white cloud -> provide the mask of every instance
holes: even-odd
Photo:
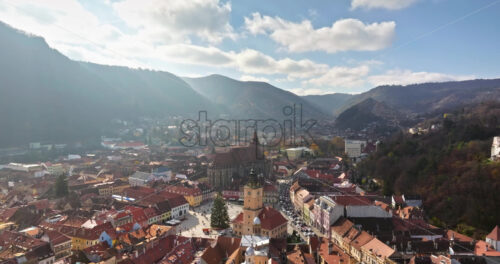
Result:
[[[418,1],[419,0],[352,0],[351,3],[351,7],[352,9],[363,8],[369,9],[380,8],[391,10],[395,10],[402,9],[408,7]]]
[[[130,27],[139,30],[140,34],[152,42],[176,41],[189,39],[189,36],[195,36],[213,43],[217,43],[226,38],[235,38],[236,36],[229,21],[231,10],[230,2],[222,3],[218,0],[193,0],[189,1],[181,0],[172,0],[168,1],[160,0],[149,1],[137,0],[125,0],[123,1],[114,3],[112,6],[120,18],[124,20]]]
[[[369,77],[368,80],[371,84],[376,86],[383,85],[404,85],[420,83],[431,82],[438,82],[455,81],[466,80],[476,78],[472,75],[455,75],[439,73],[429,72],[414,72],[409,70],[393,69],[395,70],[390,70],[380,75],[374,75]]]
[[[326,72],[329,66],[325,64],[318,64],[310,60],[305,59],[303,60],[295,60],[287,58],[277,60],[256,50],[246,49],[234,56],[235,62],[238,68],[245,73],[258,74],[284,74],[291,78],[309,78]]]
[[[327,90],[324,90],[316,88],[295,88],[293,89],[292,89],[287,90],[299,96],[312,95],[320,95],[332,93]]]
[[[140,26],[132,33],[125,33],[112,25],[101,22],[96,16],[87,10],[76,0],[60,0],[60,5],[52,5],[50,0],[22,0],[11,3],[4,0],[0,0],[7,8],[0,9],[0,15],[3,21],[15,27],[44,37],[50,46],[59,50],[66,55],[73,59],[111,65],[121,65],[135,67],[151,68],[155,65],[168,65],[172,62],[181,64],[231,68],[235,69],[247,75],[255,74],[272,75],[284,75],[286,79],[307,78],[322,74],[328,70],[329,66],[325,64],[319,64],[307,59],[297,60],[286,58],[276,59],[259,51],[251,49],[245,49],[241,51],[226,51],[210,45],[204,46],[191,44],[184,32],[191,30],[195,33],[196,27],[192,25],[177,35],[173,32],[174,37],[157,41],[151,41],[150,35],[156,31],[155,27],[161,27],[151,22],[138,22]],[[220,6],[215,5],[218,1],[211,1],[209,6],[216,9],[229,10],[227,4]],[[125,15],[132,22],[134,13]],[[133,0],[118,3],[135,3]],[[147,25],[151,25],[151,29],[143,29]],[[193,3],[184,4],[191,8]],[[140,9],[150,10],[145,7],[136,7]],[[172,4],[182,6],[182,2]],[[127,10],[124,6],[116,8]],[[173,38],[177,39],[174,43],[170,42]],[[163,14],[169,14],[164,9]],[[221,32],[230,33],[230,30]],[[46,23],[40,23],[41,19]]]
[[[97,16],[86,9],[76,0],[0,0],[0,17],[2,21],[22,30],[44,37],[51,47],[74,59],[104,64],[170,70],[176,70],[182,67],[190,71],[199,65],[203,72],[218,72],[223,68],[237,71],[236,76],[241,76],[240,80],[254,80],[279,83],[285,87],[300,87],[293,91],[300,94],[320,94],[335,91],[361,91],[371,85],[388,84],[405,84],[432,81],[444,81],[469,79],[474,77],[404,70],[393,70],[377,75],[370,76],[370,70],[374,71],[383,63],[378,61],[347,61],[346,66],[332,66],[307,59],[296,59],[288,57],[273,57],[255,49],[231,50],[223,50],[212,43],[195,45],[191,40],[193,36],[216,42],[224,38],[232,38],[233,31],[229,24],[218,22],[198,30],[196,26],[172,17],[157,21],[172,21],[181,27],[177,33],[172,26],[153,21],[142,21],[131,29],[120,28],[100,20]],[[294,23],[277,18],[261,16],[257,13],[252,21],[257,23],[247,23],[249,31],[255,34],[274,34],[280,30],[284,34],[298,26],[306,25],[304,34],[316,34],[323,31],[331,32],[337,26],[345,27],[338,21],[330,28],[313,29],[310,22]],[[194,3],[173,2],[172,6],[166,7],[158,13],[168,15],[167,10],[189,9],[196,4],[206,7],[213,12],[230,12],[230,6],[215,0],[195,0]],[[300,35],[297,46],[290,44],[289,50],[305,50],[307,39]],[[351,44],[332,44],[332,50],[340,50],[354,47],[351,40]],[[133,23],[134,12],[123,16],[129,23]],[[316,48],[326,48],[328,44],[309,43]],[[370,26],[354,20],[364,26],[363,30]],[[128,3],[134,3],[134,0],[124,0]],[[160,37],[169,32],[170,36]],[[137,7],[143,9],[150,10],[145,7]],[[353,32],[352,36],[360,34]],[[203,21],[208,18],[199,18]]]
[[[363,87],[365,83],[365,78],[368,74],[371,68],[367,65],[362,65],[355,67],[333,67],[327,72],[323,75],[317,78],[313,78],[304,82],[304,85],[310,85],[318,87],[325,87],[348,88]]]
[[[250,75],[242,75],[240,78],[241,81],[249,81],[264,82],[268,82],[269,84],[270,80],[269,79],[262,77],[258,77]]]
[[[396,24],[394,21],[366,24],[359,20],[355,19],[342,19],[334,22],[331,27],[326,27],[314,29],[310,20],[304,20],[299,23],[291,22],[278,17],[263,16],[259,13],[253,13],[251,18],[245,16],[245,26],[248,31],[253,34],[267,34],[276,42],[287,49],[291,52],[324,51],[331,53],[354,50],[357,51],[373,51],[383,49],[390,46],[394,37]]]
[[[214,66],[230,66],[234,64],[234,60],[235,52],[226,52],[219,49],[215,47],[207,47],[195,45],[187,44],[174,44],[172,45],[161,45],[156,48],[155,53],[159,58],[161,58],[180,63],[195,64],[199,65]]]

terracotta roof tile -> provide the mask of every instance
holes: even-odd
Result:
[[[498,225],[487,235],[487,238],[497,241],[500,241],[500,229]]]

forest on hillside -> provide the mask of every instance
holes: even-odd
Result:
[[[443,227],[454,228],[465,234],[480,237],[500,222],[500,162],[494,162],[490,161],[492,137],[500,134],[500,102],[487,102],[476,105],[460,108],[460,109],[425,121],[420,125],[427,126],[435,125],[436,129],[421,135],[413,135],[400,133],[384,143],[380,144],[377,151],[359,164],[357,172],[360,179],[366,182],[371,179],[377,179],[381,184],[380,190],[384,195],[399,194],[417,194],[422,196],[424,201],[424,209],[432,224]]]

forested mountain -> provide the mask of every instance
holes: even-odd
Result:
[[[473,80],[452,82],[430,83],[415,84],[406,86],[396,85],[380,86],[363,93],[354,96],[347,100],[343,106],[337,110],[337,115],[350,107],[359,103],[369,98],[371,98],[384,103],[388,106],[402,112],[409,114],[419,114],[440,111],[450,110],[461,105],[476,103],[493,99],[500,100],[500,79],[493,79],[489,80]]]
[[[333,94],[317,95],[312,95],[302,96],[305,100],[312,104],[317,106],[321,110],[326,113],[330,115],[336,114],[339,109],[344,106],[345,102],[354,96],[350,94],[338,93]]]
[[[218,106],[226,110],[229,115],[237,117],[250,119],[253,118],[271,118],[280,119],[287,118],[283,113],[283,107],[297,105],[302,105],[304,116],[311,118],[322,118],[328,116],[320,110],[314,105],[300,97],[290,92],[283,90],[264,82],[246,81],[239,81],[220,75],[211,75],[206,77],[196,78],[183,78],[188,83],[198,92],[210,100]]]
[[[4,24],[0,24],[0,91],[0,146],[15,146],[34,141],[42,141],[65,142],[98,136],[102,127],[107,125],[112,118],[132,118],[140,116],[157,116],[161,115],[194,113],[201,109],[209,109],[213,106],[181,79],[172,74],[164,72],[131,69],[123,67],[115,67],[72,61],[55,50],[50,48],[42,38],[27,35]]]
[[[470,235],[476,231],[480,234],[485,231],[490,230],[500,222],[500,211],[498,207],[500,200],[498,193],[500,189],[500,162],[493,162],[489,161],[492,137],[500,134],[500,102],[490,102],[466,107],[424,122],[423,126],[434,124],[434,129],[423,135],[413,135],[399,134],[387,142],[380,144],[377,151],[358,166],[360,178],[367,180],[374,178],[383,182],[382,192],[386,195],[397,194],[420,194],[424,199],[424,207],[434,224],[454,227]]]
[[[206,109],[213,117],[223,113],[228,117],[236,117],[249,119],[262,118],[284,119],[283,106],[302,105],[304,118],[329,119],[370,98],[386,106],[373,108],[379,110],[385,108],[406,114],[430,112],[485,99],[500,98],[500,80],[478,80],[461,82],[435,83],[404,86],[381,86],[359,95],[336,94],[301,97],[263,82],[241,82],[218,74],[200,78],[180,78],[167,72],[134,69],[73,61],[48,46],[42,38],[26,34],[0,23],[0,109],[0,147],[17,146],[36,141],[67,142],[97,137],[113,118],[132,119],[145,116],[190,115]],[[372,119],[367,109],[373,109],[361,104],[363,110],[362,119]]]
[[[380,126],[387,127],[399,127],[400,123],[406,121],[405,116],[396,110],[388,106],[384,103],[379,102],[371,98],[369,98],[347,109],[340,114],[335,121],[335,126],[340,129],[345,129],[360,130],[372,123],[376,123]]]

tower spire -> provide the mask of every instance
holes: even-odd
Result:
[[[257,136],[257,131],[255,128],[253,135],[253,137],[251,143],[257,145],[259,145],[258,134]]]

